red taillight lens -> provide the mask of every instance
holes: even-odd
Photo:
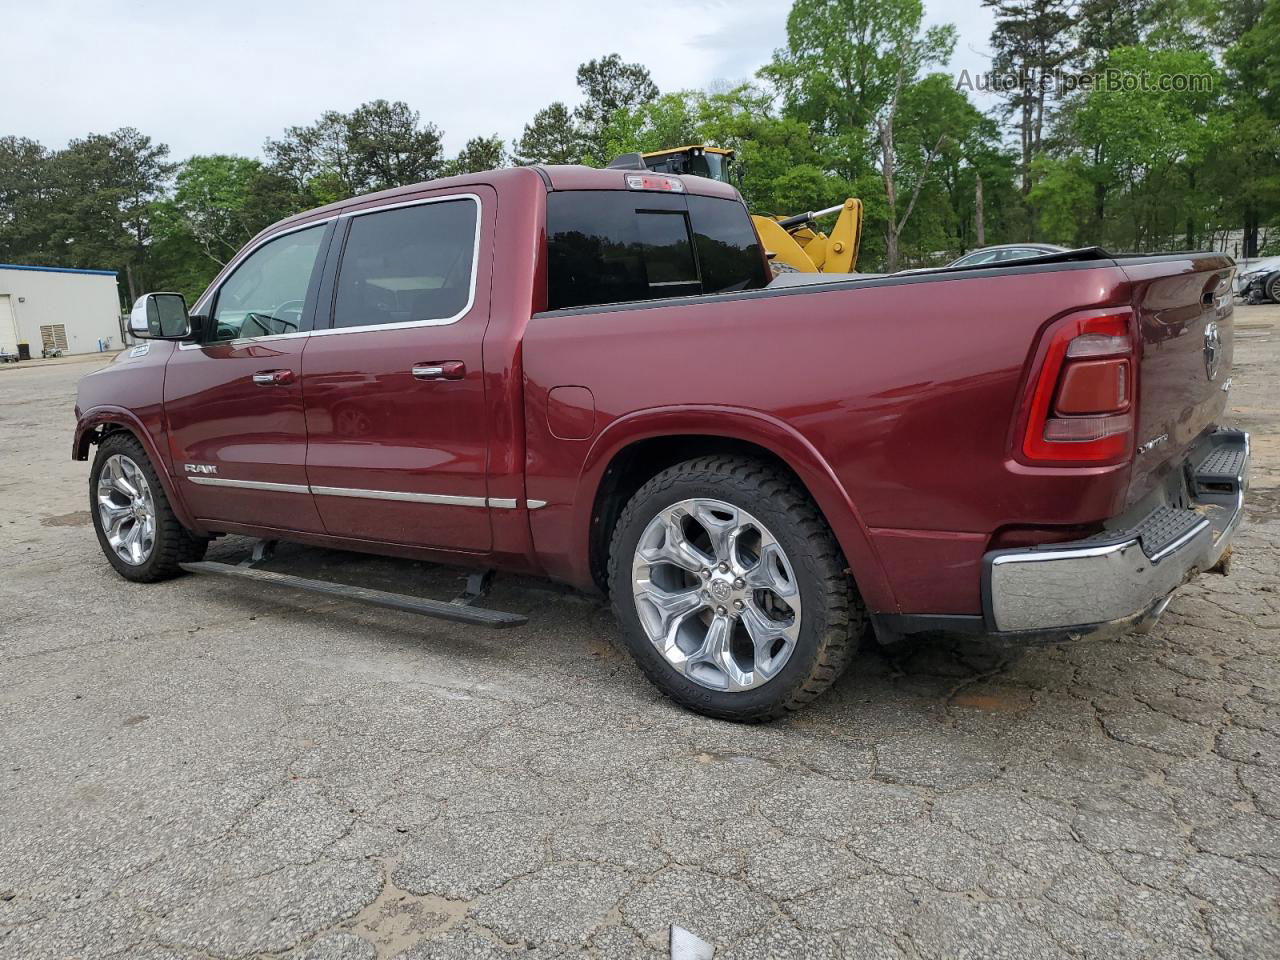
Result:
[[[1132,312],[1112,310],[1087,311],[1062,319],[1048,332],[1039,370],[1027,399],[1028,409],[1021,453],[1030,462],[1060,464],[1095,464],[1121,461],[1132,452],[1134,421],[1135,374],[1136,369]]]
[[[1063,370],[1054,409],[1055,414],[1064,416],[1116,412],[1126,409],[1129,403],[1128,391],[1130,360],[1117,358],[1091,361],[1068,361]]]

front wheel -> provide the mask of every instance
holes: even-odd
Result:
[[[646,676],[667,696],[686,707],[709,716],[740,721],[770,720],[802,707],[826,690],[849,665],[864,616],[838,545],[815,505],[789,475],[757,461],[732,457],[705,457],[673,466],[648,481],[627,504],[615,529],[610,552],[610,590],[628,647]]]
[[[183,527],[172,510],[155,470],[139,441],[130,434],[119,432],[109,436],[99,445],[90,476],[90,511],[101,548],[114,569],[126,579],[139,582],[152,582],[173,577],[180,572],[180,563],[201,560],[208,543],[207,539],[196,537]]]

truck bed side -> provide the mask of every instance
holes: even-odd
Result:
[[[558,311],[533,317],[524,336],[529,497],[548,504],[530,516],[539,559],[552,574],[585,586],[592,576],[582,563],[591,536],[593,492],[617,449],[652,432],[750,436],[737,422],[763,421],[773,426],[755,433],[761,445],[791,463],[810,452],[851,504],[852,520],[829,516],[853,567],[873,563],[873,571],[858,569],[859,586],[873,611],[951,614],[980,613],[980,564],[996,533],[1014,543],[1072,539],[1089,533],[1144,493],[1141,485],[1131,486],[1131,462],[1091,467],[1035,467],[1018,462],[1014,427],[1039,335],[1056,318],[1080,308],[1130,305],[1136,292],[1130,276],[1112,260],[1097,260],[877,279],[713,297]],[[565,403],[591,406],[592,441],[563,439],[547,423],[565,414]],[[1144,290],[1160,295],[1159,277],[1190,272],[1206,283],[1206,264],[1171,266],[1167,261],[1151,265]],[[1208,412],[1187,416],[1184,432],[1198,429]]]

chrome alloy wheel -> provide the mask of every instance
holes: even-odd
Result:
[[[156,509],[153,494],[143,472],[133,460],[122,454],[114,454],[106,460],[98,477],[96,496],[102,531],[112,550],[125,562],[134,566],[142,565],[149,557],[154,547],[156,530]]]
[[[775,677],[791,657],[799,637],[802,610],[798,582],[792,564],[773,534],[751,514],[723,501],[699,498],[681,501],[661,511],[646,527],[635,550],[632,568],[633,593],[639,620],[650,641],[676,670],[695,683],[714,690],[734,692],[755,688]]]

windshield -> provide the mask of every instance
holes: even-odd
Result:
[[[726,183],[731,183],[731,172],[732,164],[730,156],[719,154],[708,153],[697,159],[705,168],[705,172],[695,171],[706,177]]]

